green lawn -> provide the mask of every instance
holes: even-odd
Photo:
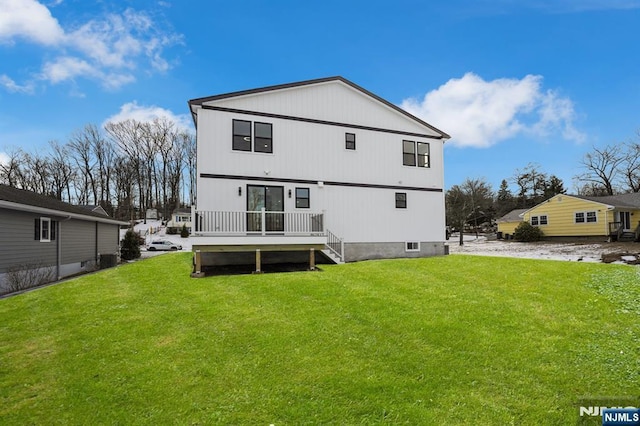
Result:
[[[191,257],[185,253],[164,255],[87,276],[0,301],[0,424],[289,424],[576,424],[579,397],[638,396],[640,379],[640,272],[630,266],[493,258],[456,255],[427,259],[374,261],[322,267],[324,271],[189,278]]]

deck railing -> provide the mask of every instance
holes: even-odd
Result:
[[[264,209],[258,211],[195,211],[196,218],[194,234],[199,235],[294,235],[321,236],[325,235],[323,213],[299,212],[290,212],[268,211]]]

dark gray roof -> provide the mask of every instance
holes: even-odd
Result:
[[[0,184],[0,200],[23,205],[43,208],[66,213],[71,213],[84,216],[104,219],[112,219],[100,213],[94,212],[80,206],[76,206],[63,202],[52,197],[41,195],[33,192],[12,187],[6,185]]]
[[[514,209],[500,218],[495,221],[498,222],[509,222],[522,221],[522,219],[519,215],[527,211],[529,209]]]
[[[574,197],[586,200],[600,203],[620,208],[625,208],[640,209],[640,193],[630,193],[626,194],[622,194],[609,196],[601,196],[593,197],[589,196],[571,195]]]
[[[206,102],[246,95],[309,85],[333,81],[340,81],[369,96],[413,120],[441,135],[442,138],[449,139],[449,135],[399,107],[363,88],[341,76],[328,77],[302,81],[247,90],[233,92],[206,97],[192,99],[188,102],[195,125],[197,126],[197,122],[195,117],[194,106],[201,106]]]

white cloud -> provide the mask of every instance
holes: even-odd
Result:
[[[14,43],[16,39],[22,38],[52,49],[51,59],[44,63],[41,71],[36,78],[54,84],[84,78],[97,81],[105,88],[116,89],[136,80],[135,73],[149,70],[164,72],[170,68],[170,63],[163,57],[165,48],[181,42],[181,36],[167,32],[154,22],[146,13],[127,9],[121,14],[108,14],[100,18],[91,20],[74,28],[62,28],[46,6],[34,0],[0,0],[0,41]]]
[[[565,139],[581,142],[585,137],[573,125],[575,114],[572,102],[552,91],[541,92],[542,76],[527,75],[522,79],[499,79],[487,81],[472,73],[468,73],[459,79],[452,79],[437,89],[426,94],[422,100],[412,98],[403,100],[401,107],[452,135],[450,144],[462,147],[487,147],[520,134],[530,134],[542,136],[560,132]]]
[[[0,77],[0,86],[2,86],[8,91],[12,93],[17,93],[34,94],[34,87],[33,83],[28,83],[25,85],[19,85],[12,79],[6,75],[2,74]]]
[[[56,45],[64,38],[64,31],[61,27],[58,22],[51,14],[48,8],[34,0],[0,0],[0,41],[12,42],[14,37],[22,37],[43,45]]]
[[[122,105],[119,112],[108,118],[104,121],[103,126],[108,122],[117,122],[124,121],[131,119],[141,122],[150,122],[156,119],[166,119],[175,123],[179,130],[192,131],[193,127],[191,119],[188,114],[176,114],[169,110],[158,106],[144,106],[138,105],[135,101]]]

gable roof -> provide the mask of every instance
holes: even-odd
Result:
[[[521,221],[523,220],[521,216],[519,216],[528,210],[529,209],[514,209],[506,214],[500,218],[495,221],[498,222],[512,222]]]
[[[94,212],[82,207],[69,204],[48,196],[41,195],[34,192],[16,188],[0,184],[0,208],[6,208],[14,210],[28,211],[37,213],[48,214],[55,214],[67,216],[72,218],[124,225],[129,224],[126,222],[118,221],[114,219],[97,212]]]
[[[222,94],[206,97],[191,99],[188,103],[195,126],[197,127],[196,110],[198,107],[202,107],[204,103],[208,102],[254,94],[318,84],[335,81],[339,81],[370,97],[423,126],[428,128],[439,134],[442,139],[450,139],[449,135],[399,107],[350,81],[343,77],[339,76],[329,77],[271,86]]]

